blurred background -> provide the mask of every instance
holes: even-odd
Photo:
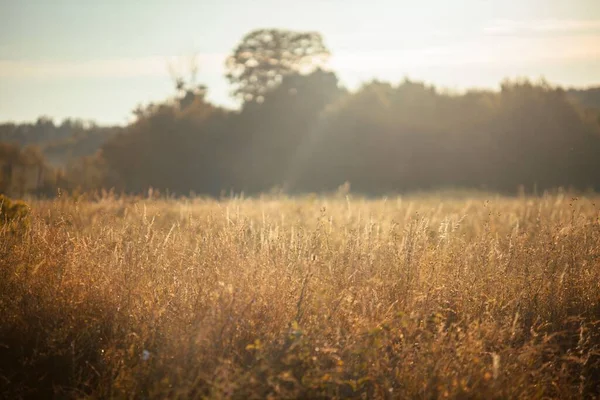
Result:
[[[454,1],[329,0],[285,1],[148,1],[0,0],[0,194],[54,196],[58,190],[89,191],[112,188],[120,192],[144,194],[151,188],[160,192],[216,196],[270,192],[301,193],[343,190],[372,195],[445,188],[481,189],[506,193],[537,192],[561,187],[582,190],[600,190],[600,3],[594,0]]]

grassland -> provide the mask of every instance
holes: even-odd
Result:
[[[433,398],[592,398],[600,396],[600,197],[574,197],[564,193],[537,197],[506,198],[493,195],[429,195],[370,200],[342,196],[213,200],[170,200],[102,197],[98,199],[31,201],[30,223],[12,222],[0,228],[0,396],[11,398]]]

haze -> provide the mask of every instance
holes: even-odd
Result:
[[[379,79],[396,82],[407,76],[453,90],[475,87],[495,88],[506,77],[544,78],[557,85],[584,87],[600,83],[600,2],[593,0],[567,1],[559,0],[501,1],[482,0],[372,1],[328,0],[282,1],[157,1],[111,0],[100,2],[67,0],[50,2],[45,0],[16,1],[0,0],[0,120],[24,121],[47,115],[57,119],[72,117],[91,119],[103,124],[123,124],[131,118],[131,111],[139,102],[160,101],[174,92],[167,68],[167,62],[175,63],[184,74],[187,67],[180,61],[197,53],[200,67],[198,80],[209,87],[208,99],[218,104],[235,106],[224,78],[224,59],[244,35],[255,28],[270,27],[321,32],[332,53],[331,66],[338,74],[343,84],[352,89],[364,81]]]

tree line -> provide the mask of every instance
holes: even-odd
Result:
[[[110,131],[97,153],[87,154],[68,166],[69,185],[87,190],[103,187],[113,187],[124,192],[139,193],[151,188],[185,195],[191,193],[213,196],[241,192],[253,194],[275,189],[291,193],[332,191],[348,183],[352,191],[374,195],[449,187],[515,192],[520,187],[541,190],[562,187],[600,190],[600,117],[597,89],[586,91],[568,91],[542,81],[535,83],[526,80],[504,81],[499,91],[472,90],[462,94],[453,94],[407,79],[396,85],[378,81],[369,82],[353,93],[342,88],[335,73],[325,68],[329,53],[319,33],[276,30],[258,30],[247,34],[225,63],[233,95],[239,98],[242,104],[239,110],[229,110],[210,103],[206,98],[207,87],[176,79],[176,94],[165,102],[135,109],[136,120],[126,127]]]
[[[42,116],[32,123],[0,123],[0,143],[25,148],[35,149],[40,152],[49,164],[56,167],[63,167],[81,157],[93,155],[107,140],[111,136],[120,131],[120,127],[107,127],[99,126],[92,121],[87,121],[75,119],[66,119],[59,123],[55,123],[53,119],[47,116]]]

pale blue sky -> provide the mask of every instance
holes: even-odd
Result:
[[[225,57],[246,33],[256,28],[273,27],[320,31],[333,54],[331,65],[347,88],[355,88],[362,81],[377,78],[397,82],[407,76],[454,90],[476,86],[496,88],[503,77],[526,76],[535,79],[543,76],[553,83],[570,86],[600,85],[600,0],[304,0],[300,1],[248,0],[159,1],[152,0],[0,0],[0,120],[33,120],[42,114],[59,120],[70,116],[96,120],[101,123],[125,123],[136,104],[164,99],[174,93],[166,64],[170,61],[185,71],[183,59],[197,52],[200,66],[198,81],[209,85],[209,98],[218,104],[232,104],[222,72]]]

